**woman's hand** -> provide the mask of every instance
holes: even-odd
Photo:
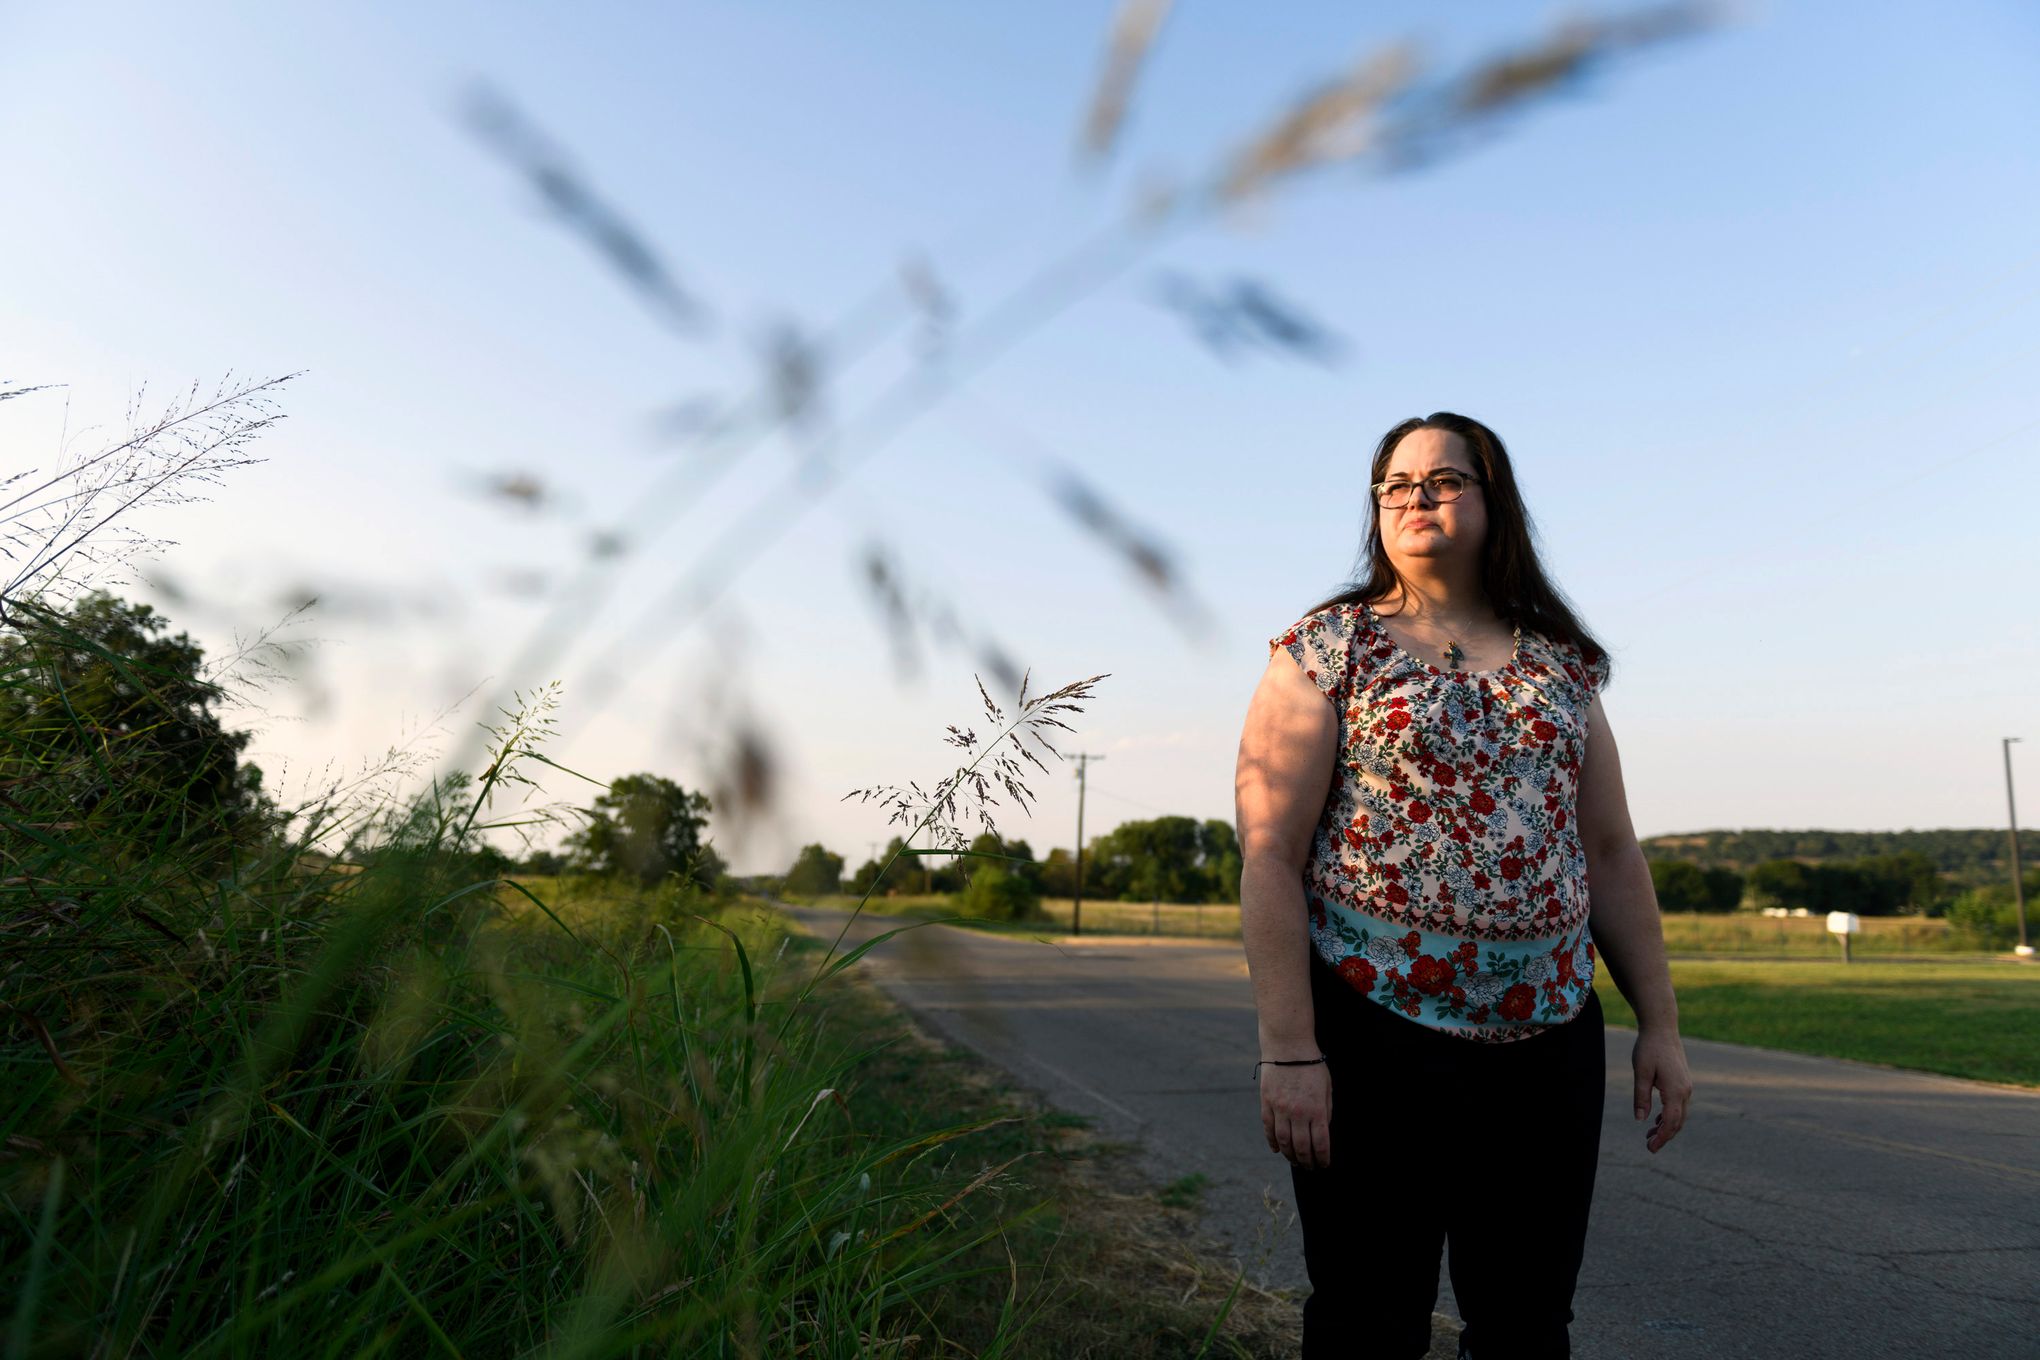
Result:
[[[1295,1165],[1308,1170],[1323,1169],[1331,1165],[1330,1120],[1332,1105],[1332,1087],[1327,1065],[1321,1063],[1305,1066],[1262,1066],[1259,1080],[1263,1128],[1271,1151],[1277,1151]]]
[[[1675,1027],[1640,1028],[1632,1053],[1635,1119],[1641,1120],[1650,1112],[1652,1087],[1657,1089],[1661,1102],[1659,1117],[1647,1134],[1646,1147],[1653,1155],[1675,1137],[1684,1124],[1693,1086],[1682,1041]]]

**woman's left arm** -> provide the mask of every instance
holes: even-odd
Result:
[[[1587,863],[1591,936],[1616,985],[1637,1015],[1638,1037],[1632,1052],[1635,1118],[1641,1121],[1649,1112],[1653,1086],[1661,1101],[1659,1118],[1647,1134],[1646,1147],[1654,1154],[1678,1134],[1684,1124],[1693,1086],[1678,1026],[1677,1006],[1666,959],[1661,920],[1647,861],[1635,836],[1627,805],[1615,742],[1597,694],[1588,708],[1588,732],[1579,781],[1576,817]]]

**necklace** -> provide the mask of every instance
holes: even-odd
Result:
[[[1442,652],[1447,672],[1464,674],[1465,652],[1458,640],[1449,636]],[[1376,627],[1386,635],[1386,629],[1381,623],[1379,614],[1370,602],[1362,605],[1373,619]],[[1521,631],[1520,626],[1515,629],[1516,639],[1520,643]],[[1388,639],[1391,644],[1399,646],[1391,635]],[[1515,658],[1515,653],[1512,649],[1511,664]]]

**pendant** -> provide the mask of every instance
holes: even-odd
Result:
[[[1463,659],[1463,652],[1455,640],[1447,644],[1444,655],[1449,667],[1453,669],[1459,669]]]

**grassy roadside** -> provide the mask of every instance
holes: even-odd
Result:
[[[287,868],[199,931],[212,903],[151,895],[148,924],[125,912],[66,952],[44,951],[39,974],[10,1000],[38,1023],[5,1033],[0,1154],[0,1283],[10,1355],[348,1356],[382,1354],[780,1357],[1272,1356],[1293,1353],[1296,1305],[1247,1290],[1196,1241],[1192,1215],[1131,1178],[1128,1160],[925,1040],[847,969],[821,980],[820,946],[756,909],[669,887],[647,893],[590,879],[530,880],[495,891],[429,853],[391,857],[346,878],[299,882]],[[189,931],[186,945],[146,948],[164,932]]]
[[[1946,922],[1899,918],[1867,918],[1868,942],[1858,940],[1856,962],[1844,965],[1821,921],[1677,914],[1665,918],[1684,1035],[1883,1064],[1976,1079],[2040,1086],[2040,1049],[2029,1036],[2040,1032],[2040,966],[2007,962],[1989,955],[1925,954],[1925,961],[1899,962],[1895,945],[1920,939],[1922,930],[1945,930]],[[923,919],[949,914],[942,898],[892,898],[884,904],[893,914]],[[1597,979],[1610,1022],[1633,1026],[1634,1015],[1603,969]],[[1678,957],[1679,944],[1708,943],[1726,957]],[[1039,935],[1044,926],[972,922],[974,928]],[[1747,955],[1754,950],[1779,947],[1781,937],[1787,950],[1805,956],[1781,960]]]
[[[1772,918],[1746,913],[1669,912],[1662,915],[1667,951],[1677,955],[1840,959],[1840,947],[1820,917]],[[1104,902],[1086,899],[1081,910],[1085,933],[1239,939],[1238,905]],[[1957,932],[1946,918],[1904,917],[1861,917],[1862,931],[1851,946],[1857,958],[1922,957],[1963,957],[1981,960],[1993,957]],[[1044,898],[1038,919],[1020,923],[968,919],[957,922],[970,928],[1001,933],[1042,934],[1070,929],[1074,913],[1072,899]],[[922,919],[956,918],[961,911],[944,894],[904,894],[870,900],[866,912]],[[817,906],[847,910],[857,905],[856,897],[839,894],[801,900]]]
[[[1082,904],[1082,929],[1085,934],[1157,935],[1188,938],[1239,939],[1239,908],[1232,904],[1160,904],[1105,902],[1088,899]],[[1071,930],[1074,913],[1072,899],[1044,899],[1037,917],[1019,922],[965,917],[949,896],[937,893],[875,897],[863,906],[866,913],[926,920],[950,920],[973,929],[1009,934],[1054,935]],[[847,893],[795,899],[802,904],[847,911],[856,907],[859,899]]]
[[[1001,1120],[955,1146],[963,1163],[1012,1166],[998,1199],[1007,1220],[1001,1239],[986,1243],[973,1259],[983,1272],[953,1285],[939,1312],[943,1347],[914,1347],[909,1354],[993,1355],[986,1346],[1015,1293],[1028,1300],[1026,1326],[996,1354],[1020,1360],[1059,1360],[1063,1357],[1294,1356],[1300,1343],[1300,1302],[1239,1284],[1238,1269],[1198,1232],[1195,1177],[1158,1187],[1147,1182],[1127,1148],[1101,1141],[1077,1118],[1052,1111],[976,1055],[927,1037],[877,989],[847,974],[825,997],[827,1022],[849,1046],[872,1054],[859,1065],[849,1097],[860,1130],[882,1140],[928,1126]],[[794,931],[787,960],[818,959],[825,944]],[[956,1206],[960,1218],[994,1211],[991,1201]]]
[[[1990,1081],[2040,1087],[2040,965],[1993,961],[1934,963],[1707,961],[1673,959],[1671,969],[1684,1036],[1863,1061]],[[1609,1023],[1634,1026],[1634,1014],[1602,969],[1595,980]]]

